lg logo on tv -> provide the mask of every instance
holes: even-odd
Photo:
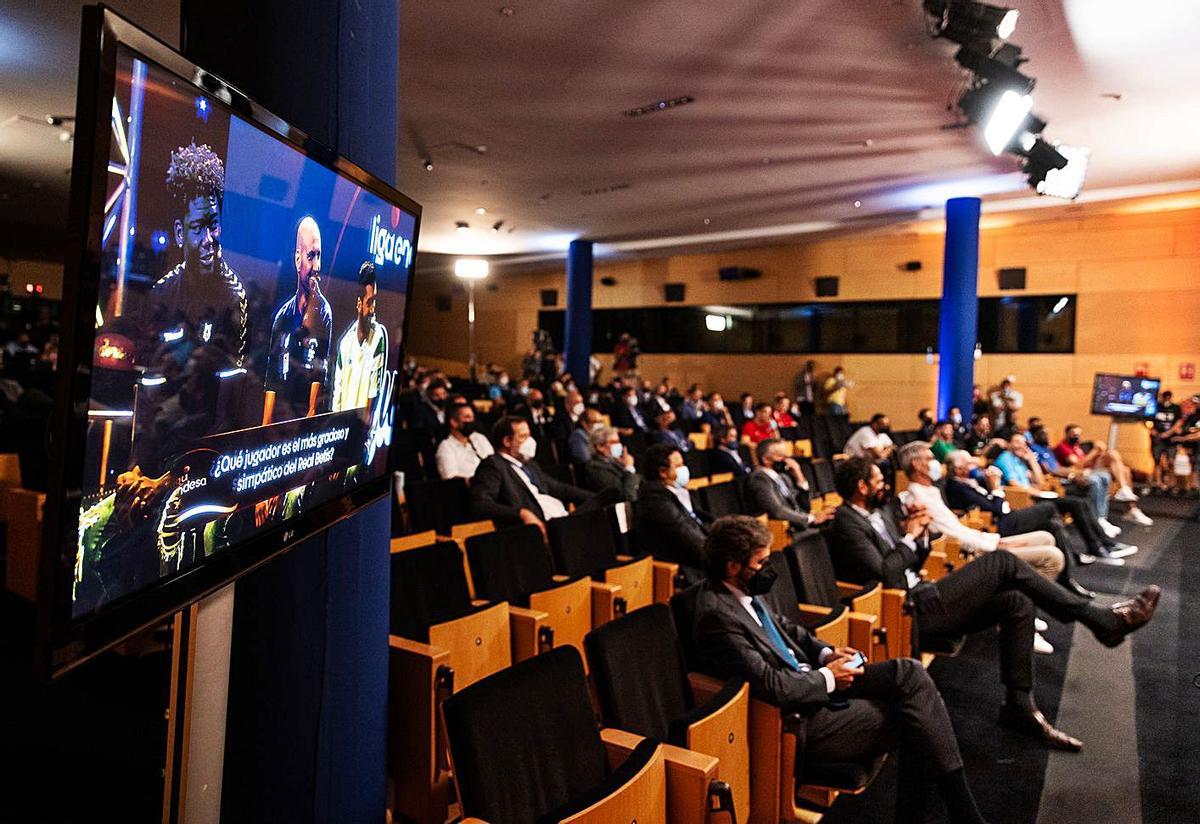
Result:
[[[382,224],[381,216],[377,215],[371,221],[369,252],[377,266],[389,261],[406,268],[411,264],[412,256],[412,244],[407,238],[393,233]]]

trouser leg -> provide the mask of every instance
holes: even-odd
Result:
[[[1099,519],[1107,519],[1109,511],[1109,489],[1113,478],[1108,472],[1101,470],[1093,470],[1088,479],[1088,497]]]
[[[1094,550],[1106,544],[1107,540],[1096,520],[1096,516],[1092,505],[1086,499],[1063,497],[1050,502],[1061,514],[1070,514],[1074,526],[1078,529],[1082,538],[1090,550]]]

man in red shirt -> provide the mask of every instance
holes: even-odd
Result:
[[[780,429],[791,427],[795,427],[796,423],[789,410],[790,403],[788,397],[783,393],[778,393],[775,397],[774,401],[773,416],[775,422]]]
[[[1064,430],[1064,438],[1054,449],[1055,456],[1063,467],[1073,473],[1078,473],[1086,480],[1098,475],[1102,480],[1106,475],[1118,483],[1118,489],[1112,500],[1129,503],[1124,519],[1145,526],[1153,525],[1153,520],[1144,514],[1137,505],[1138,497],[1131,488],[1132,474],[1116,450],[1108,450],[1104,444],[1095,442],[1090,451],[1085,451],[1081,445],[1082,429],[1079,425],[1069,424]],[[1114,530],[1120,531],[1107,520],[1107,494],[1102,504],[1097,500],[1092,500],[1101,524],[1111,537]]]
[[[741,436],[742,443],[754,446],[760,442],[769,438],[778,437],[776,423],[772,416],[772,407],[770,403],[762,402],[755,406],[754,417],[743,425]]]

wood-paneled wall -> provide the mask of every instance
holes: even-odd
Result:
[[[1108,420],[1087,414],[1094,372],[1133,372],[1141,362],[1178,394],[1200,391],[1200,381],[1178,381],[1180,363],[1200,363],[1200,198],[1193,196],[1069,206],[986,216],[982,224],[979,291],[982,296],[1000,295],[996,270],[1007,267],[1027,268],[1027,294],[1077,293],[1075,355],[986,355],[977,364],[977,382],[988,387],[1011,373],[1025,396],[1027,413],[1041,415],[1053,428],[1079,422],[1089,437],[1105,437]],[[840,275],[840,301],[939,297],[944,237],[937,223],[912,224],[791,244],[596,265],[595,307],[599,308],[663,306],[662,285],[671,281],[687,284],[686,305],[815,300],[814,277]],[[856,384],[848,399],[856,418],[878,410],[892,415],[896,428],[908,428],[918,407],[935,403],[937,368],[918,355],[824,355],[816,358],[820,371],[842,364]],[[515,369],[535,327],[543,288],[559,289],[559,309],[565,296],[563,269],[495,276],[476,294],[480,361],[497,360]],[[729,396],[746,390],[762,396],[789,387],[805,356],[765,355],[649,355],[642,357],[643,372],[656,378],[669,373],[680,385],[698,381]],[[433,296],[455,289],[452,276],[417,277],[409,345],[414,355],[466,363],[466,295],[454,293],[451,312],[436,312]],[[1148,456],[1142,427],[1122,426],[1119,444],[1130,455]],[[760,268],[763,277],[753,281],[721,282],[716,273],[721,266]],[[922,262],[921,271],[907,272],[897,267],[914,259]],[[609,288],[597,282],[606,275],[618,282]],[[607,367],[609,353],[597,353]]]

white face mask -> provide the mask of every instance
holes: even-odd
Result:
[[[573,405],[571,410],[573,415],[577,417],[581,416],[585,409],[585,405],[581,402],[580,402]]]
[[[681,465],[676,470],[675,481],[674,479],[675,486],[681,489],[685,489],[690,479],[690,471],[686,465]]]
[[[638,402],[636,396],[631,395],[626,397],[626,404],[631,407],[636,406]]]
[[[537,450],[537,442],[535,438],[531,437],[521,443],[518,452],[521,459],[525,461],[531,460],[535,457]]]
[[[609,445],[610,454],[613,459],[620,459],[623,454],[623,445],[618,442]]]
[[[935,482],[935,483],[941,479],[943,475],[943,467],[941,463],[934,460],[930,462],[928,470],[931,481]]]

